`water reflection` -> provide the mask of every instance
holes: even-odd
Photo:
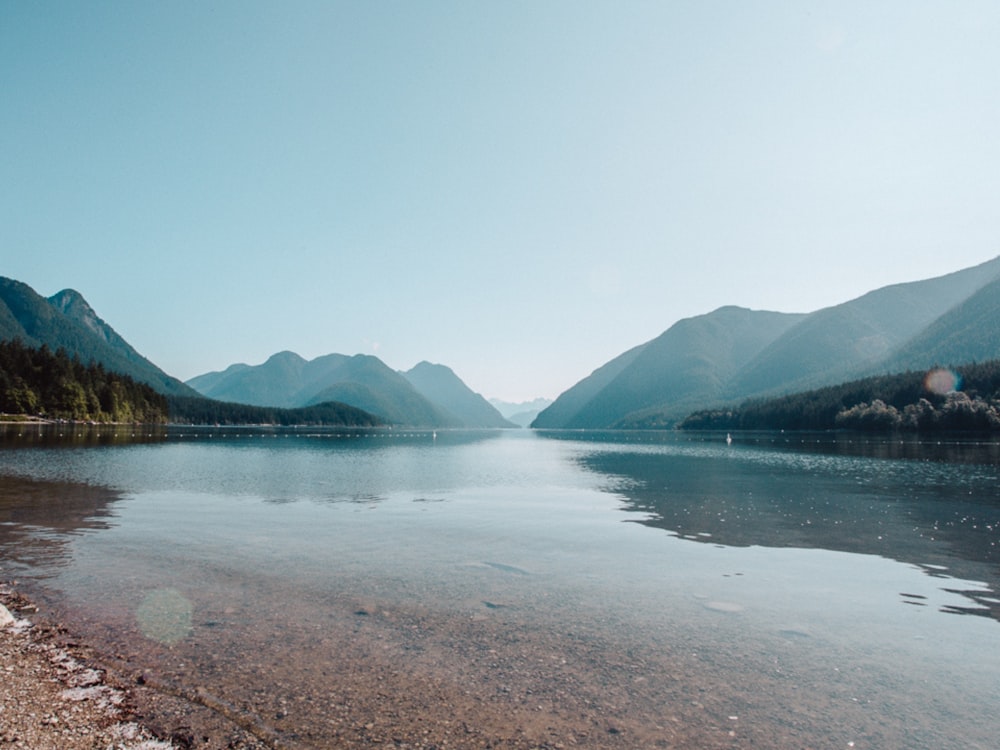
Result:
[[[50,482],[0,475],[0,559],[19,570],[48,571],[45,576],[51,575],[51,569],[63,566],[68,558],[68,549],[73,537],[83,531],[110,528],[111,506],[121,498],[119,494],[106,488],[71,482]]]
[[[717,436],[713,445],[703,437],[672,438],[662,436],[637,438],[635,447],[603,442],[581,451],[576,459],[580,466],[603,477],[607,489],[621,495],[625,512],[637,515],[636,521],[691,541],[736,547],[814,548],[884,557],[918,566],[930,575],[984,582],[983,589],[954,591],[971,601],[968,607],[947,607],[951,613],[982,615],[1000,619],[1000,562],[1000,486],[996,442],[935,442],[789,438],[781,435],[746,436],[729,448]]]
[[[968,536],[996,503],[996,468],[986,463],[881,459],[836,453],[650,434],[544,441],[531,432],[453,433],[362,436],[258,430],[195,432],[179,427],[160,444],[0,451],[0,474],[36,477],[37,499],[57,516],[47,520],[16,485],[9,495],[30,508],[12,520],[29,535],[66,520],[51,504],[91,489],[96,500],[57,533],[70,541],[71,561],[40,587],[57,590],[55,612],[104,654],[125,655],[127,675],[141,673],[204,706],[204,695],[238,709],[274,738],[321,747],[368,747],[374,744],[471,746],[682,747],[992,747],[999,630],[985,618],[938,615],[981,611],[997,578],[988,535]],[[208,737],[214,726],[190,708],[177,719]],[[226,747],[218,733],[204,746]],[[379,717],[396,721],[389,735]]]
[[[161,425],[116,425],[69,423],[9,423],[0,425],[0,449],[7,450],[23,448],[71,448],[153,443],[162,442],[168,436],[168,428]]]

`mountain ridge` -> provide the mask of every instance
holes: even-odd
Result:
[[[479,394],[473,392],[448,366],[422,361],[408,371],[401,373],[420,394],[452,415],[462,424],[483,427],[508,428],[518,426],[502,416],[495,407]]]
[[[260,365],[233,364],[221,372],[210,372],[190,379],[186,382],[206,397],[261,406],[295,408],[332,400],[365,410],[391,423],[413,426],[441,427],[514,427],[480,396],[470,390],[449,367],[422,362],[408,372],[396,372],[374,355],[333,353],[307,360],[294,352],[284,351],[273,355]]]
[[[44,345],[53,350],[64,349],[69,355],[78,357],[83,363],[95,362],[112,371],[127,375],[139,382],[149,385],[162,394],[190,396],[198,395],[193,389],[169,375],[139,353],[97,315],[79,292],[67,288],[48,298],[42,297],[26,283],[0,276],[0,340],[20,339],[27,346],[38,347]]]
[[[782,394],[884,372],[900,363],[925,369],[943,363],[941,357],[962,353],[983,360],[1000,356],[1000,334],[994,321],[1000,320],[1000,257],[978,265],[930,279],[888,285],[843,303],[808,313],[796,314],[746,311],[733,320],[735,308],[727,306],[706,314],[680,320],[655,339],[628,350],[570,388],[536,418],[532,427],[558,429],[660,427],[671,424],[694,410],[735,403],[747,398]],[[954,339],[949,349],[941,341],[948,338]]]

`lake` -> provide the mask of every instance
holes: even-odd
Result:
[[[11,426],[0,432],[0,579],[11,580],[71,629],[115,675],[135,684],[150,722],[163,731],[217,743],[236,727],[272,748],[412,747],[994,748],[1000,700],[1000,445],[991,442],[895,440],[780,434],[737,435],[731,446],[719,435],[506,431],[373,431]]]

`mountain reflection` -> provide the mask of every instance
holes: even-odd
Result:
[[[0,557],[6,569],[11,565],[37,571],[60,567],[68,561],[69,544],[73,536],[82,531],[110,528],[111,507],[121,496],[108,488],[79,483],[34,480],[13,476],[0,476]]]
[[[668,531],[685,540],[728,546],[818,548],[849,553],[876,555],[919,566],[933,576],[943,570],[948,577],[984,581],[992,591],[1000,591],[1000,488],[997,481],[997,464],[988,458],[995,444],[968,447],[906,444],[828,442],[820,449],[799,443],[775,449],[713,447],[692,450],[689,441],[659,449],[640,446],[633,450],[605,444],[577,455],[579,465],[604,477],[608,489],[623,498],[623,510],[638,517],[629,520]],[[1000,617],[1000,604],[992,592],[961,592],[975,600],[975,606],[961,613]]]

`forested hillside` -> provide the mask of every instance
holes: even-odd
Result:
[[[46,347],[31,348],[16,339],[11,341],[0,341],[0,412],[8,414],[29,414],[54,419],[106,422],[134,422],[153,423],[166,422],[168,413],[166,399],[151,387],[130,377],[109,371],[100,364],[85,364],[62,349],[53,352]]]
[[[53,420],[134,423],[242,424],[309,425],[369,427],[383,424],[378,418],[359,409],[341,403],[324,403],[305,408],[291,409],[271,408],[215,401],[207,398],[175,395],[165,397],[148,385],[121,374],[112,372],[99,363],[84,364],[61,348],[53,352],[45,346],[33,349],[16,339],[12,341],[0,341],[0,414],[37,416]]]
[[[50,351],[65,350],[70,357],[77,357],[82,362],[94,362],[102,364],[107,370],[127,375],[137,381],[149,384],[160,393],[195,396],[195,391],[167,374],[140,354],[98,316],[80,294],[72,290],[64,290],[48,299],[41,296],[25,283],[0,276],[0,341],[20,340],[24,345],[37,348],[46,345]]]
[[[703,410],[691,414],[678,425],[681,429],[748,430],[808,430],[853,429],[869,431],[901,430],[923,432],[948,431],[1000,431],[1000,359],[958,367],[954,371],[939,369],[927,373],[913,371],[899,374],[873,377],[772,399],[747,400],[737,408]]]
[[[327,402],[308,407],[287,409],[274,407],[265,407],[221,401],[200,397],[168,396],[170,422],[182,424],[240,425],[256,425],[261,424],[287,426],[301,425],[306,426],[371,427],[383,425],[383,421],[368,412],[342,403]]]
[[[883,287],[843,303],[798,316],[725,307],[708,314],[678,321],[660,336],[643,345],[635,356],[621,355],[564,393],[534,421],[533,426],[552,429],[608,428],[635,429],[671,426],[695,409],[719,408],[751,399],[768,399],[881,374],[975,361],[983,362],[1000,357],[1000,329],[996,323],[1000,308],[1000,257],[985,263],[936,278]]]

